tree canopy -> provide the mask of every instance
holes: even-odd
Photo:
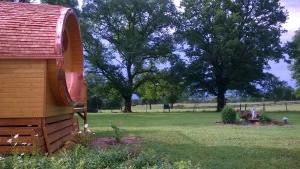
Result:
[[[75,9],[78,5],[78,0],[41,0],[41,3],[47,3],[53,5],[60,5],[73,8]]]
[[[188,59],[188,79],[192,87],[198,91],[202,91],[217,96],[218,110],[221,110],[225,104],[225,94],[227,90],[238,90],[242,92],[249,93],[255,91],[257,83],[263,79],[265,74],[264,70],[269,67],[268,61],[273,60],[277,61],[283,57],[284,49],[281,44],[280,37],[284,31],[282,25],[287,20],[287,14],[284,8],[278,0],[238,0],[234,1],[230,0],[218,0],[214,1],[206,0],[183,0],[181,4],[184,10],[180,16],[180,23],[178,27],[178,32],[179,38],[184,46],[186,55]]]
[[[114,89],[118,91],[125,101],[125,105],[124,112],[131,112],[131,99],[132,95],[137,89],[141,85],[151,78],[152,73],[157,71],[157,63],[163,59],[169,57],[172,53],[173,46],[172,39],[172,28],[174,17],[176,14],[176,8],[171,0],[108,0],[104,1],[87,1],[82,10],[82,26],[85,52],[88,63],[94,67],[95,72],[104,76],[111,84]]]
[[[296,80],[298,88],[300,85],[300,29],[297,31],[296,31],[294,36],[291,42],[288,43],[288,47],[289,51],[288,53],[290,57],[291,61],[292,59],[292,64],[290,65],[290,69],[292,72],[292,77]]]

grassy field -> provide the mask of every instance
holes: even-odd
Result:
[[[89,114],[89,125],[94,132],[99,136],[112,136],[111,124],[115,124],[126,130],[129,135],[141,136],[145,140],[141,147],[146,151],[152,151],[160,155],[162,154],[175,161],[182,160],[191,160],[194,164],[198,163],[204,168],[237,168],[241,169],[264,168],[272,168],[276,169],[281,168],[291,169],[296,168],[300,168],[300,112],[280,112],[267,113],[274,118],[280,119],[284,116],[289,118],[290,125],[286,126],[238,126],[217,124],[216,121],[220,121],[220,114],[215,112],[181,113],[173,113],[132,113],[128,114],[116,113],[105,113]]]

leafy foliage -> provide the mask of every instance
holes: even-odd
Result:
[[[173,104],[181,98],[186,88],[182,75],[178,73],[178,72],[182,71],[177,67],[179,66],[172,66],[172,67],[162,70],[157,74],[155,75],[153,80],[147,82],[138,89],[138,93],[143,97],[141,98],[147,101],[151,104],[159,101],[164,103],[165,104],[171,104],[171,109],[173,106]],[[151,110],[151,105],[150,108]]]
[[[137,152],[132,148],[128,147],[126,148],[118,147],[106,150],[106,151],[99,150],[88,148],[81,146],[76,146],[71,150],[66,151],[51,157],[41,156],[20,156],[16,155],[7,157],[3,160],[0,161],[0,168],[5,168],[24,169],[28,168],[33,169],[41,169],[45,168],[50,169],[88,169],[111,168],[117,169],[130,168],[134,169],[143,168],[176,168],[174,169],[185,167],[193,168],[194,166],[189,162],[184,161],[172,163],[167,160],[163,157],[159,156],[149,153],[145,153]]]
[[[232,108],[227,106],[222,110],[221,114],[222,112],[222,119],[223,123],[228,124],[232,124],[236,123],[236,120],[237,114],[235,110]]]
[[[70,7],[74,9],[78,7],[78,1],[76,0],[41,0],[41,3],[47,3],[53,5],[62,5],[68,7]]]
[[[292,87],[288,86],[287,82],[283,81],[282,81],[277,77],[271,74],[266,74],[264,79],[261,83],[262,89],[262,93],[265,98],[269,100],[277,101],[284,100],[290,100],[291,98],[295,98],[294,94],[294,90]]]
[[[270,123],[272,120],[273,119],[266,114],[267,113],[262,113],[259,117],[260,122],[265,123]]]
[[[111,128],[112,128],[114,132],[114,136],[117,142],[120,143],[122,138],[122,136],[121,129],[117,126],[113,124],[112,123]]]
[[[296,81],[298,86],[300,86],[300,49],[300,29],[297,31],[296,31],[294,36],[291,42],[289,42],[287,46],[288,48],[288,52],[289,56],[292,61],[292,63],[290,67],[291,72],[292,70],[292,75],[293,77]]]
[[[112,85],[112,87],[118,91],[125,101],[125,112],[131,112],[131,98],[134,91],[145,82],[150,79],[153,72],[157,71],[156,64],[161,58],[171,55],[172,48],[171,28],[176,11],[175,7],[171,0],[146,0],[142,1],[138,0],[109,0],[105,1],[88,1],[83,8],[82,19],[82,26],[84,41],[84,46],[88,62],[94,67],[96,72],[106,77]]]
[[[120,108],[121,106],[122,99],[119,93],[113,88],[112,87],[110,82],[105,79],[105,77],[99,75],[92,72],[87,72],[85,79],[87,83],[88,89],[88,104],[89,112],[97,112],[99,108],[100,109],[107,109]]]
[[[80,131],[76,133],[74,133],[74,142],[77,144],[81,145],[85,147],[87,147],[91,145],[91,141],[93,140],[94,136],[94,134],[90,132],[86,132]]]
[[[227,90],[238,90],[247,93],[255,91],[257,82],[264,78],[264,69],[268,67],[268,61],[283,58],[284,47],[281,46],[280,39],[280,35],[284,31],[281,25],[286,21],[287,15],[285,10],[278,0],[266,1],[250,0],[246,1],[242,0],[217,0],[213,1],[205,0],[183,0],[181,5],[185,9],[180,18],[181,20],[178,30],[178,34],[185,49],[186,54],[188,58],[188,78],[193,88],[197,91],[203,91],[213,95],[217,96],[218,110],[221,110],[225,104],[225,94]]]

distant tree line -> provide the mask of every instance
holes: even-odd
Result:
[[[123,105],[123,112],[131,112],[132,98],[133,94],[137,94],[145,103],[149,104],[166,102],[172,104],[180,99],[204,96],[212,96],[216,97],[218,111],[222,109],[226,103],[226,99],[234,97],[245,98],[264,98],[268,100],[279,100],[300,97],[299,90],[295,91],[288,84],[264,70],[270,69],[269,61],[278,61],[282,59],[291,63],[291,69],[296,80],[300,85],[300,60],[300,36],[298,31],[292,42],[283,45],[280,41],[280,35],[286,31],[281,27],[287,20],[287,12],[278,0],[234,0],[217,0],[213,1],[207,0],[182,0],[180,9],[176,8],[172,0],[85,0],[81,11],[77,10],[80,19],[86,63],[86,79],[88,84],[89,106],[96,109],[103,108],[119,108]],[[64,5],[78,10],[77,1],[71,0],[60,1],[54,0],[43,0],[44,3]],[[285,58],[286,54],[290,54],[290,58]]]

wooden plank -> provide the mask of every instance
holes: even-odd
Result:
[[[14,107],[16,108],[11,108],[1,109],[4,111],[1,111],[0,116],[0,118],[16,118],[21,117],[19,118],[35,117],[33,118],[41,117],[42,109],[42,107],[27,107],[29,108],[23,107]]]
[[[11,109],[15,110],[16,108],[20,109],[24,108],[28,109],[29,108],[35,108],[39,109],[41,105],[40,102],[26,103],[27,102],[14,103],[10,102],[9,104],[5,103],[0,103],[1,111],[4,109],[6,109],[8,112],[8,109]],[[21,98],[25,100],[27,99],[25,98]]]
[[[17,145],[26,145],[27,147],[28,143],[30,145],[37,144],[39,146],[43,146],[45,145],[44,140],[44,138],[42,137],[35,137],[37,138],[27,135],[29,136],[20,136],[16,139],[14,139],[12,143],[6,142],[10,139],[12,139],[12,137],[1,137],[0,135],[0,146],[5,145],[15,145],[13,144],[17,143]]]
[[[52,154],[50,145],[48,135],[46,132],[46,128],[44,124],[42,125],[45,127],[42,127],[43,131],[43,134],[46,147],[46,151],[51,155]]]
[[[41,118],[2,118],[4,119],[0,119],[0,126],[10,126],[27,125],[36,125],[40,126],[41,124]],[[1,127],[0,130],[1,132]]]
[[[37,102],[38,100],[38,99],[34,97],[32,99],[31,96],[33,93],[38,94],[42,99],[43,89],[42,87],[39,88],[2,88],[0,89],[0,93],[23,93],[23,95],[27,95],[28,100],[20,99],[15,100],[17,101],[12,100],[14,99],[14,97],[10,98],[1,98],[2,101],[11,102],[25,102],[23,101],[30,102]],[[0,87],[2,87],[1,85]]]
[[[65,128],[73,125],[73,119],[70,119],[66,120],[55,123],[50,124],[46,126],[46,131],[49,135],[50,134],[58,130],[62,130],[60,129]]]
[[[70,114],[58,115],[60,116],[46,117],[45,119],[45,123],[48,124],[55,122],[69,119],[73,118],[74,114],[73,116],[73,113],[68,113]]]
[[[43,83],[44,81],[44,79],[42,78],[38,78],[34,77],[30,78],[29,77],[25,78],[17,78],[19,79],[15,78],[1,78],[0,76],[0,80],[3,81],[9,82],[8,81],[11,83]]]
[[[38,147],[46,146],[44,139],[44,137],[38,137],[37,140],[38,141],[37,144]]]
[[[67,135],[52,143],[51,146],[51,153],[55,152],[61,148],[62,148],[65,142],[71,140],[72,140],[73,136],[74,135],[70,134],[68,135]]]
[[[0,105],[1,107],[0,118],[11,117],[42,117],[43,113],[42,107],[44,102],[43,97],[45,86],[44,82],[45,76],[45,66],[46,68],[45,60],[3,60],[0,64]]]
[[[19,153],[23,153],[30,154],[32,151],[32,146],[18,146],[14,147],[10,146],[0,146],[0,154],[10,154]]]
[[[64,128],[52,134],[48,135],[48,140],[51,145],[54,141],[58,140],[63,137],[67,135],[72,133],[73,129],[73,126],[69,126],[69,127]]]
[[[43,87],[43,84],[39,83],[35,83],[31,82],[27,83],[12,83],[8,81],[2,81],[4,82],[0,82],[0,86],[4,88],[39,88]]]
[[[13,136],[17,134],[22,135],[31,135],[33,131],[38,135],[42,135],[41,131],[37,130],[34,130],[37,128],[33,127],[23,127],[25,128],[17,127],[0,127],[0,136]]]
[[[38,152],[43,155],[44,154],[47,152],[45,145],[38,147]]]
[[[0,143],[1,147],[3,145],[11,145],[17,143],[18,145],[22,145],[26,143],[27,146],[28,143],[33,144],[33,137],[31,136],[20,136],[16,139],[13,139],[13,142],[11,143],[8,142],[9,139],[12,139],[12,137],[0,137]]]
[[[32,78],[43,78],[44,76],[44,74],[42,73],[22,73],[24,74],[18,73],[4,72],[0,72],[0,79],[8,79],[12,77],[13,74],[13,77],[18,79],[21,78],[19,79]]]

